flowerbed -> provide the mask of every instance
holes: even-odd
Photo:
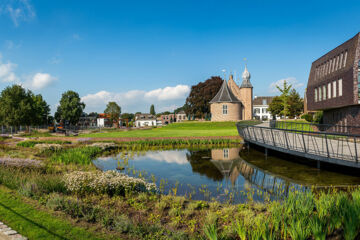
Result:
[[[157,189],[155,183],[148,183],[141,179],[128,176],[113,170],[112,171],[100,172],[101,171],[93,172],[75,171],[65,175],[64,178],[65,185],[68,191],[80,194],[91,193],[105,193],[111,195],[123,195],[127,192],[131,191],[138,192],[156,192]]]

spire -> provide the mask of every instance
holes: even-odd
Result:
[[[232,92],[230,88],[229,88],[226,80],[223,80],[223,83],[220,89],[213,99],[209,102],[211,103],[222,102],[240,102],[235,96]]]
[[[253,87],[251,83],[250,82],[251,75],[248,70],[247,67],[246,63],[245,65],[245,69],[243,73],[242,72],[242,76],[243,80],[241,85],[240,88],[251,88]]]

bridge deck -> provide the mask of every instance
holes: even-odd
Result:
[[[359,136],[344,134],[338,134],[322,132],[309,132],[284,129],[279,129],[262,126],[244,126],[238,125],[239,134],[243,137],[245,141],[262,146],[263,147],[290,154],[311,159],[335,164],[352,167],[360,168],[359,160],[360,154],[359,144],[360,138]]]

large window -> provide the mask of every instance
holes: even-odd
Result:
[[[226,115],[228,114],[228,108],[226,107],[228,107],[225,103],[223,106],[223,114]]]
[[[319,93],[319,98],[318,98],[320,102],[322,99],[322,87],[321,86],[317,89],[319,90],[318,95]]]
[[[328,83],[328,90],[327,88],[328,95],[328,99],[332,98],[331,97],[331,83]]]
[[[347,57],[348,53],[346,50],[344,57],[343,67],[347,66],[346,65]]]
[[[326,85],[323,85],[323,100],[326,100],[326,95],[327,97],[326,90]]]
[[[342,96],[343,90],[342,83],[342,79],[339,79],[338,82],[339,92],[339,96]]]
[[[343,65],[342,66],[343,60],[343,53],[341,53],[340,58],[339,69],[341,69]]]
[[[333,97],[335,98],[337,96],[336,91],[336,81],[333,81]]]
[[[314,90],[315,102],[319,101],[318,100],[318,95],[317,92],[318,94],[318,90],[316,87]]]

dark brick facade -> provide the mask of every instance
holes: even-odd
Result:
[[[356,36],[332,50],[315,61],[312,64],[307,87],[307,98],[308,110],[312,111],[317,110],[322,110],[341,107],[356,104],[358,100],[357,93],[357,71],[359,58],[358,54],[359,42],[359,33]],[[338,97],[339,89],[337,85],[337,97],[332,97],[329,99],[323,100],[315,102],[315,88],[325,85],[327,87],[328,84],[338,80],[342,78],[343,86],[343,92],[342,96]],[[346,66],[321,77],[316,77],[316,68],[320,66],[341,53],[345,54],[347,52]],[[333,87],[331,84],[331,91],[333,91]]]
[[[352,38],[324,55],[312,63],[306,92],[307,108],[310,111],[315,111],[324,110],[324,123],[347,125],[360,125],[360,107],[358,104],[359,99],[358,94],[358,65],[360,58],[360,32]],[[339,87],[340,82],[342,82],[342,96],[340,96]],[[334,87],[334,82],[336,82],[336,96],[333,95]],[[323,100],[324,90],[324,85],[326,90],[326,96]],[[321,88],[321,101],[319,98],[319,88]],[[329,89],[331,91],[331,95],[329,98]],[[318,101],[315,101],[316,94]]]

